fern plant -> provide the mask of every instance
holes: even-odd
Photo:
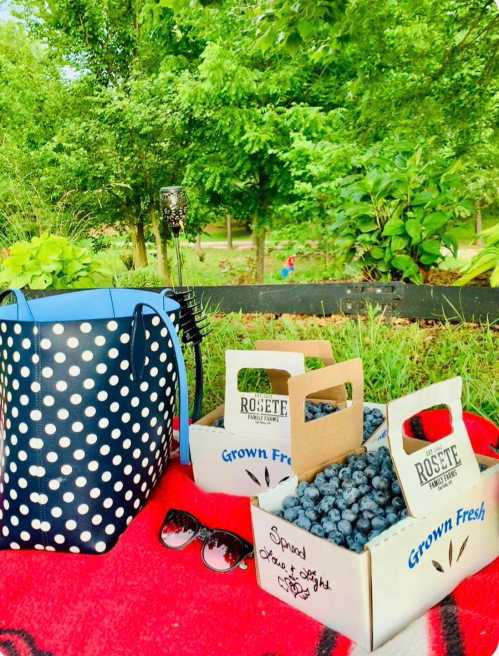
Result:
[[[462,276],[456,281],[456,285],[465,285],[480,275],[491,270],[490,282],[491,287],[499,287],[499,222],[493,226],[482,232],[481,235],[485,243],[485,247],[474,257],[462,272]]]

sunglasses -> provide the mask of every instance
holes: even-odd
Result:
[[[202,558],[205,565],[210,569],[216,572],[228,572],[239,566],[243,569],[248,568],[244,560],[253,556],[253,546],[241,537],[229,531],[220,529],[211,529],[201,524],[196,517],[185,511],[174,509],[170,509],[167,513],[160,532],[160,538],[163,545],[169,548],[181,550],[196,539],[201,540],[203,544],[202,549]]]

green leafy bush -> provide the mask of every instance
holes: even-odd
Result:
[[[460,285],[464,285],[484,273],[491,271],[490,280],[491,287],[499,287],[499,222],[481,233],[486,245],[471,261],[462,273],[463,275],[457,280],[456,284]]]
[[[405,279],[421,283],[425,270],[440,263],[446,257],[442,247],[447,247],[455,257],[457,250],[457,241],[448,231],[459,217],[468,215],[472,208],[461,196],[459,181],[444,159],[426,163],[419,148],[409,154],[398,152],[392,158],[389,152],[380,155],[375,151],[371,151],[357,163],[360,170],[339,180],[334,220],[329,226],[336,246],[346,261],[353,260],[359,261],[370,278]]]
[[[151,287],[158,288],[167,286],[165,280],[161,277],[156,268],[150,267],[146,267],[136,270],[131,270],[117,276],[116,285],[117,287],[128,288],[147,288]]]
[[[32,238],[29,242],[24,241],[16,243],[10,250],[10,254],[3,260],[0,269],[0,286],[4,288],[9,287],[39,289],[77,289],[109,286],[113,284],[114,274],[120,267],[120,259],[108,251],[95,256],[88,248],[73,243],[65,237],[44,235],[45,236]]]

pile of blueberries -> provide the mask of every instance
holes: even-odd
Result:
[[[345,464],[332,464],[316,475],[313,483],[299,482],[295,496],[289,496],[284,499],[281,510],[275,514],[313,534],[336,544],[361,553],[366,543],[400,520],[407,516],[407,510],[388,449],[382,446],[375,451],[349,456]]]
[[[364,416],[363,443],[371,437],[371,436],[384,421],[384,417],[381,411],[376,408],[364,408]],[[340,409],[332,403],[328,402],[321,402],[317,403],[307,400],[305,404],[305,421],[307,422],[330,414]],[[224,428],[224,417],[222,416],[213,423],[213,427]]]

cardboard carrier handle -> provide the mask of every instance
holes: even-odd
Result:
[[[360,357],[289,378],[288,382],[291,428],[291,448],[293,469],[298,476],[307,475],[343,454],[361,447],[363,427],[363,367]],[[350,382],[352,389],[351,405],[331,414],[316,420],[306,422],[304,410],[306,397]]]
[[[299,353],[290,352],[243,350],[226,350],[226,357],[225,417],[225,426],[227,430],[234,432],[241,430],[240,417],[241,417],[240,402],[242,395],[238,387],[238,373],[243,369],[250,369],[277,370],[286,372],[291,376],[302,374],[305,370],[304,355]],[[249,433],[272,435],[279,431],[277,425],[259,426],[254,426],[249,423],[244,423],[245,431]]]
[[[461,402],[462,380],[460,376],[424,388],[387,404],[388,439],[391,455],[410,514],[417,517],[424,516],[433,510],[435,506],[448,500],[457,490],[472,486],[479,480],[480,474],[479,467],[463,419]],[[450,409],[452,432],[448,436],[417,450],[417,444],[406,437],[406,443],[412,453],[407,453],[404,447],[403,425],[407,419],[426,409],[443,403]]]
[[[321,360],[325,366],[329,366],[335,363],[331,343],[327,340],[257,340],[254,347],[258,350],[296,352],[301,353],[306,357],[317,358]],[[274,370],[269,370],[269,376],[273,392],[277,394],[288,395],[288,377],[284,375],[282,371]],[[338,403],[344,403],[347,398],[346,390],[344,384],[322,391],[321,397],[325,399],[334,401]]]

